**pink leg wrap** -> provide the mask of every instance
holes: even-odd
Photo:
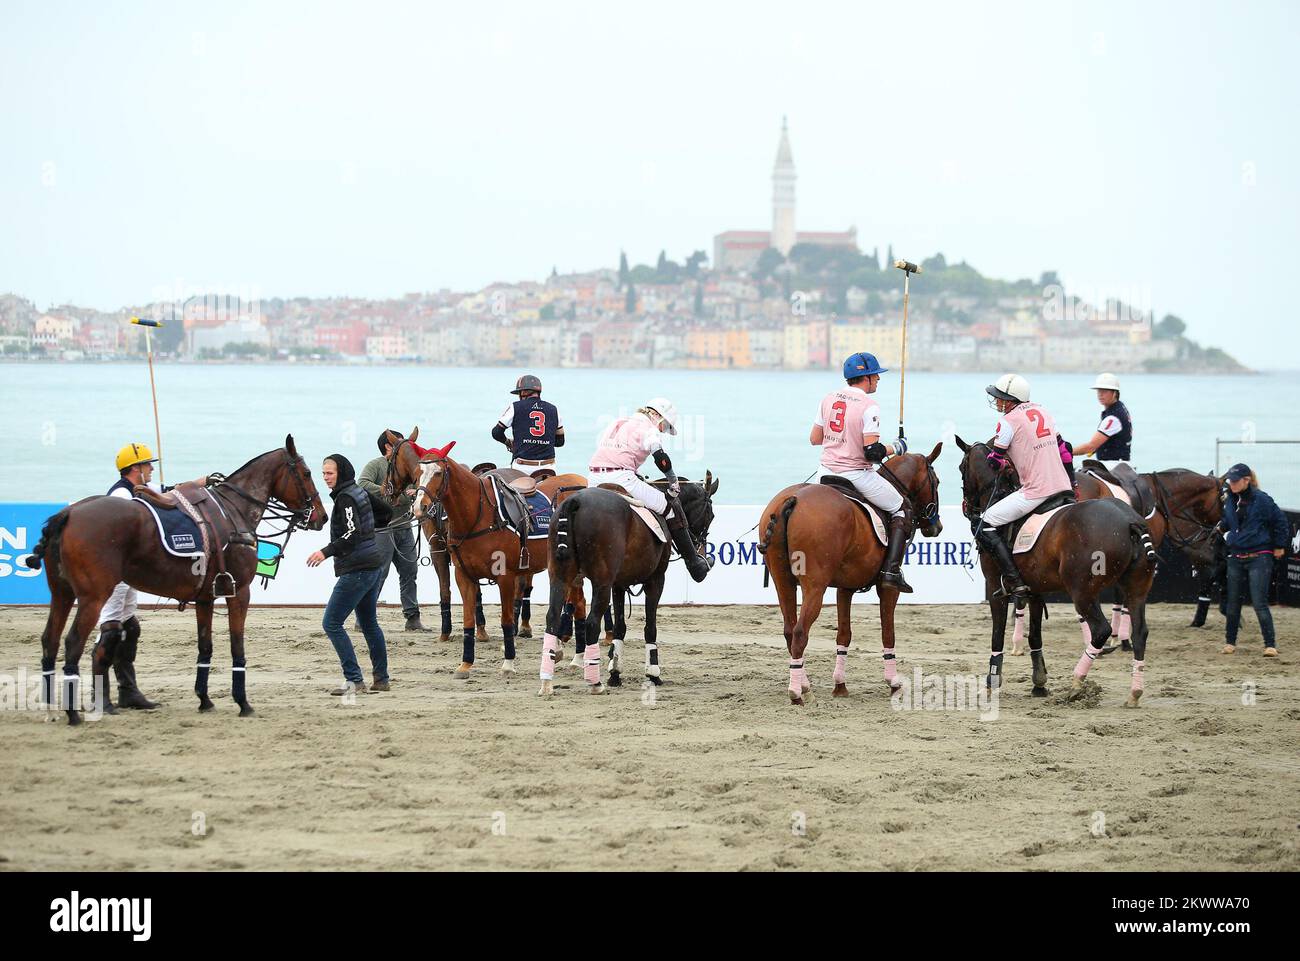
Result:
[[[897,665],[896,658],[889,658],[884,660],[884,674],[886,680],[892,688],[897,678]],[[892,649],[883,649],[881,654],[888,653],[892,653]]]
[[[804,670],[802,660],[796,661],[791,660],[790,665],[789,691],[795,696],[798,697],[802,695],[803,688],[806,684],[806,674]]]
[[[1122,606],[1117,604],[1112,607],[1111,629],[1113,634],[1119,634],[1123,611]]]
[[[556,657],[560,644],[559,639],[551,633],[545,633],[540,663],[540,680],[553,680],[554,674]]]
[[[1134,691],[1142,691],[1144,688],[1144,661],[1134,660],[1132,670],[1132,680],[1131,689]]]
[[[1126,608],[1121,616],[1118,632],[1118,636],[1121,641],[1130,639],[1131,635],[1131,617]]]
[[[835,667],[833,677],[833,682],[837,685],[845,683],[846,679],[847,653],[847,649],[837,647]]]
[[[1013,636],[1013,649],[1018,649],[1023,641],[1025,629],[1025,610],[1016,610],[1015,615],[1015,622]]]
[[[1086,621],[1080,617],[1079,622],[1083,641],[1086,646],[1090,644],[1092,638],[1090,629]]]
[[[1081,679],[1086,677],[1096,657],[1100,654],[1102,649],[1091,645],[1091,631],[1086,621],[1081,621],[1081,627],[1084,635],[1085,643],[1084,653],[1076,665],[1074,672],[1075,676]]]
[[[587,684],[595,686],[601,684],[601,660],[598,642],[590,641],[584,650],[584,678]]]

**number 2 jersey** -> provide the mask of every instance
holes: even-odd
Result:
[[[880,416],[878,402],[859,388],[847,385],[830,393],[823,399],[815,424],[823,428],[821,465],[828,470],[839,473],[855,470],[874,469],[876,465],[868,463],[864,455],[865,437],[880,434]]]
[[[1026,402],[1001,415],[995,431],[994,445],[1005,452],[1019,475],[1023,496],[1032,499],[1043,498],[1059,492],[1070,490],[1072,486],[1061,456],[1054,419],[1046,410],[1036,403]]]
[[[518,459],[543,461],[555,459],[555,435],[563,427],[557,408],[552,404],[537,397],[519,399],[506,408],[497,423],[511,430],[513,456]]]

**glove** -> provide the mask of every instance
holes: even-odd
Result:
[[[893,452],[897,455],[901,455],[907,453],[908,449],[905,438],[900,435],[892,446]]]
[[[1004,469],[1008,466],[1009,462],[1005,455],[999,451],[993,448],[987,456],[987,460],[995,469],[1000,470]]]
[[[679,497],[680,493],[680,483],[674,480],[675,481],[670,482],[667,488],[667,492],[670,497],[675,498]]]

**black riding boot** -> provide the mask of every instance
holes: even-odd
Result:
[[[688,572],[694,581],[702,582],[713,566],[714,558],[700,555],[692,542],[686,523],[685,513],[678,499],[669,496],[667,522],[672,542],[685,562]]]
[[[994,593],[994,597],[1005,596],[1017,598],[1028,598],[1031,593],[1021,577],[1009,546],[998,533],[996,529],[981,526],[976,538],[978,544],[993,555],[999,566],[1002,576],[1002,588]]]
[[[901,571],[901,563],[904,556],[912,529],[912,520],[910,504],[905,500],[902,514],[892,515],[889,522],[888,541],[885,558],[879,577],[880,582],[894,586],[902,593],[910,593],[914,591],[906,582]]]
[[[118,622],[105,622],[100,629],[100,634],[92,656],[94,660],[98,663],[102,651],[105,658],[111,663],[122,642],[123,636],[122,625]],[[103,677],[103,713],[108,714],[116,714],[117,710],[113,703],[111,695],[111,681],[106,670]],[[96,691],[94,696],[98,697],[101,692]]]
[[[122,622],[123,630],[123,638],[118,647],[113,660],[113,665],[119,687],[118,707],[152,710],[159,706],[145,697],[139,689],[136,682],[135,661],[140,633],[139,620],[134,616]]]
[[[1193,620],[1191,622],[1190,627],[1202,627],[1205,625],[1211,602],[1209,597],[1199,598]]]

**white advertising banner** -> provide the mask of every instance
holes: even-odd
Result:
[[[717,562],[704,584],[694,583],[678,560],[670,564],[662,604],[776,604],[775,588],[763,584],[764,566],[757,548],[759,531],[754,527],[764,506],[717,506],[708,547]],[[957,506],[942,508],[943,533],[933,540],[918,534],[909,549],[904,565],[905,574],[915,593],[901,595],[902,603],[981,603],[984,591],[968,523]],[[331,560],[315,568],[306,567],[305,558],[328,542],[328,528],[319,532],[298,532],[293,535],[276,577],[265,590],[257,579],[253,588],[253,604],[324,605],[334,585]],[[421,547],[422,560],[418,576],[418,596],[427,620],[430,609],[436,612],[438,585],[426,544]],[[380,600],[382,604],[400,603],[397,571],[391,570]],[[531,600],[544,606],[549,590],[544,571],[536,576]],[[483,586],[484,603],[493,604],[500,602],[496,586]],[[856,597],[858,603],[878,603],[874,590]],[[459,604],[458,590],[452,584],[452,603]],[[827,590],[828,604],[834,601],[834,590]]]

